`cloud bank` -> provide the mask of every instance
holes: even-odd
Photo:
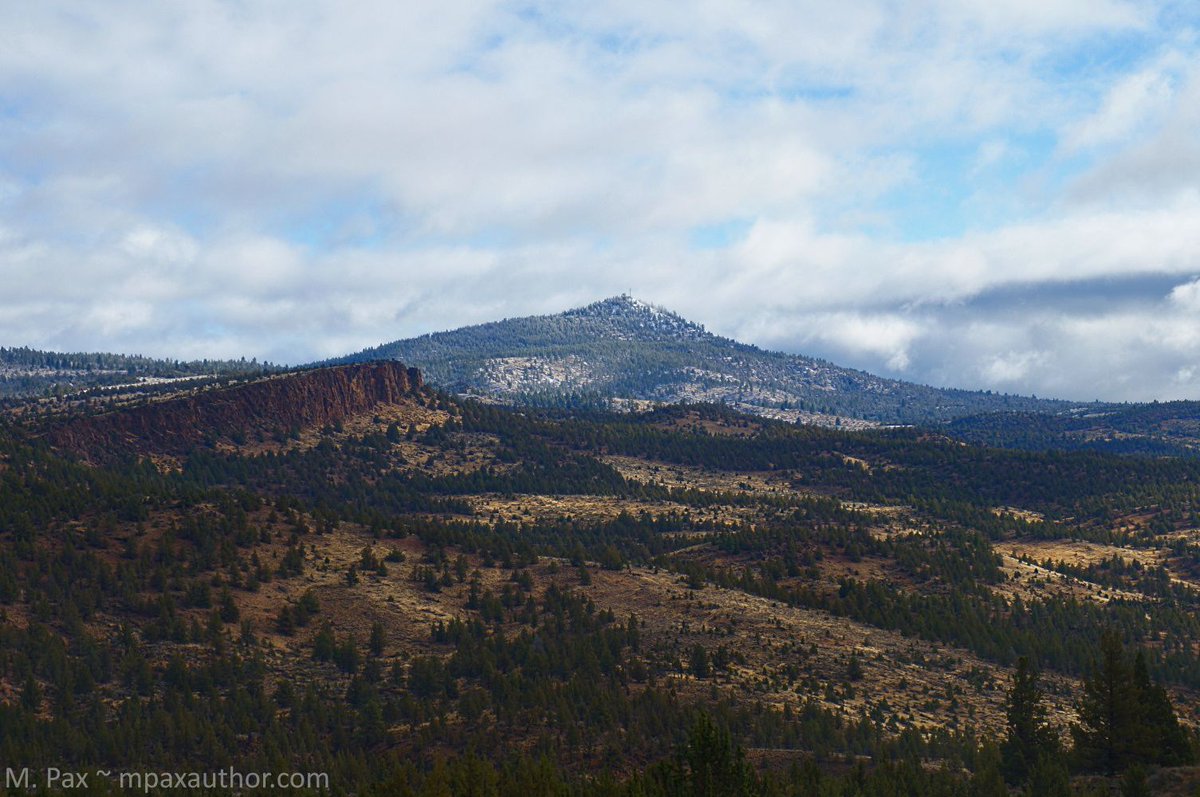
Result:
[[[1189,3],[1094,0],[1011,2],[730,3],[336,3],[326,0],[84,5],[48,0],[0,10],[0,345],[137,352],[172,357],[243,356],[302,363],[400,337],[502,317],[559,310],[624,291],[660,303],[730,336],[922,382],[1087,399],[1200,398],[1200,13]]]

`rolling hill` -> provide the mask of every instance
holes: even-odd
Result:
[[[393,358],[418,366],[432,383],[457,393],[515,403],[556,406],[630,402],[726,404],[746,412],[789,421],[856,427],[881,424],[930,424],[983,413],[1008,412],[1055,413],[1079,406],[1068,402],[964,390],[942,389],[884,378],[810,357],[767,351],[713,334],[676,314],[628,296],[618,296],[555,315],[510,319],[388,343],[330,362],[338,364]]]
[[[1063,795],[1113,793],[1068,728],[1082,720],[1099,655],[1110,638],[1124,648],[1120,687],[1156,699],[1165,712],[1129,714],[1141,733],[1174,742],[1136,748],[1125,763],[1149,764],[1148,793],[1183,797],[1200,785],[1193,748],[1200,711],[1200,460],[977,448],[920,428],[844,431],[783,423],[712,405],[662,406],[639,414],[507,408],[446,394],[399,362],[377,362],[199,383],[191,381],[16,403],[0,410],[0,755],[40,773],[53,766],[96,772],[98,793],[126,793],[106,772],[195,771],[218,765],[239,771],[324,773],[329,779],[297,794],[655,797],[856,794],[1006,794],[999,780],[1014,665],[1023,657],[1040,668],[1043,735]],[[713,791],[711,770],[738,782]],[[1150,415],[1126,421],[1131,429],[1161,420]]]
[[[1200,402],[1192,401],[1157,402],[1119,405],[1067,413],[1043,414],[1024,412],[990,413],[953,420],[946,427],[946,431],[956,437],[974,444],[1025,450],[1101,450],[1111,453],[1156,456],[1197,456],[1200,452]]]
[[[255,360],[200,360],[187,362],[121,354],[89,352],[64,353],[38,350],[25,347],[0,348],[0,399],[75,392],[92,388],[136,384],[153,384],[166,380],[199,378],[226,375],[252,376],[279,370],[269,363],[259,363]]]

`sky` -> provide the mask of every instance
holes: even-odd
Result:
[[[586,3],[281,0],[181,0],[165,3],[0,0],[0,346],[137,353],[175,358],[236,357],[298,364],[417,334],[507,317],[556,312],[624,292],[665,307],[728,337],[928,384],[1092,400],[1200,399],[1200,3],[1132,0],[862,0],[858,2],[594,0]]]

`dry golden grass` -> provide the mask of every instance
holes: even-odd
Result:
[[[681,431],[714,436],[733,437],[749,437],[761,432],[763,425],[747,416],[717,419],[703,417],[700,412],[690,411],[681,416],[670,420],[652,424],[656,427],[672,431]]]
[[[654,516],[673,513],[699,515],[698,511],[681,504],[669,502],[654,502],[610,496],[572,495],[504,495],[491,493],[465,497],[476,515],[483,520],[518,522],[570,520],[589,523],[611,520],[623,513],[635,516],[645,513]]]
[[[679,575],[640,566],[612,572],[593,568],[590,586],[579,586],[576,570],[559,561],[544,560],[530,569],[536,595],[552,582],[586,592],[600,609],[610,609],[622,620],[634,613],[643,624],[643,646],[683,665],[665,676],[680,693],[708,694],[713,687],[731,697],[781,706],[815,699],[852,717],[886,700],[885,716],[895,717],[899,727],[965,726],[1000,722],[1007,672],[968,653],[911,639],[818,611],[788,607],[771,600],[713,586],[691,591]],[[268,583],[257,593],[239,594],[239,604],[267,645],[292,667],[307,659],[316,625],[287,637],[273,632],[273,621],[281,605],[312,589],[321,602],[321,621],[328,620],[339,634],[351,633],[365,641],[375,620],[384,624],[389,642],[384,655],[389,660],[437,651],[429,640],[431,624],[464,615],[467,585],[457,583],[433,594],[409,576],[425,552],[415,539],[376,541],[356,527],[342,526],[332,535],[309,535],[305,542],[313,548],[304,577]],[[687,652],[698,642],[714,653],[721,644],[745,657],[726,672],[701,681],[687,673]],[[389,565],[387,576],[361,575],[357,586],[346,585],[346,572],[367,545],[380,558],[393,549],[404,551],[407,562]],[[483,588],[499,593],[512,574],[499,568],[483,568],[471,557],[470,570],[479,569]],[[850,654],[858,656],[864,676],[846,688]],[[1056,716],[1069,717],[1068,701],[1059,695],[1054,702]],[[1069,683],[1055,680],[1055,689],[1069,690]],[[846,565],[866,569],[870,563]]]
[[[245,456],[255,456],[270,452],[281,453],[296,450],[310,450],[326,438],[339,442],[373,433],[385,432],[390,424],[396,423],[403,427],[413,427],[419,432],[427,431],[431,426],[443,426],[451,416],[444,410],[430,408],[415,399],[393,404],[380,404],[369,412],[359,413],[342,421],[341,429],[328,434],[319,427],[301,429],[297,438],[280,441],[272,439],[257,440],[238,445],[227,442],[217,443],[218,450],[240,453]]]
[[[1148,600],[1139,593],[1105,586],[1071,576],[1024,561],[1002,553],[1001,571],[1006,575],[1006,581],[992,589],[1010,602],[1019,596],[1025,602],[1067,597],[1104,603],[1118,598],[1128,600]],[[1006,542],[998,547],[1009,548]]]
[[[1033,511],[1014,507],[1005,506],[992,508],[992,512],[998,516],[1010,516],[1028,522],[1038,522],[1044,520],[1044,514]]]
[[[966,652],[911,639],[819,611],[792,607],[738,591],[709,586],[697,591],[688,589],[680,577],[663,571],[635,568],[620,572],[597,571],[588,592],[600,607],[611,608],[621,617],[633,612],[646,623],[647,639],[683,653],[697,642],[714,651],[720,644],[743,655],[746,661],[711,679],[725,693],[780,706],[813,698],[852,717],[886,700],[885,717],[894,716],[900,726],[930,727],[1003,723],[1002,706],[1009,673]],[[850,655],[856,655],[864,672],[861,680],[851,683],[853,697],[846,694]],[[680,672],[672,677],[683,688],[705,691],[712,685]],[[1069,718],[1069,702],[1057,696],[1053,700],[1055,716]],[[796,680],[789,678],[789,665],[795,668]]]
[[[665,681],[685,697],[706,697],[715,692],[739,700],[797,707],[810,698],[853,718],[873,711],[894,727],[1002,728],[1003,704],[1011,672],[963,650],[911,638],[815,610],[792,607],[736,590],[708,586],[694,591],[680,575],[643,566],[613,571],[590,567],[591,584],[581,586],[576,569],[561,561],[544,558],[529,569],[536,597],[552,583],[585,592],[601,610],[611,609],[622,623],[632,614],[641,621],[642,650],[655,660],[669,663]],[[387,640],[382,663],[405,662],[415,655],[446,655],[450,649],[430,642],[431,625],[466,616],[468,584],[457,581],[433,593],[411,575],[430,553],[416,538],[375,540],[364,527],[342,523],[330,533],[303,533],[306,564],[303,576],[264,583],[258,591],[233,590],[243,619],[248,622],[276,679],[316,677],[338,682],[346,678],[331,665],[312,660],[312,638],[322,623],[329,622],[340,637],[350,633],[364,644],[375,621],[384,625]],[[1005,571],[1022,574],[997,588],[1027,600],[1046,597],[1050,589],[1107,601],[1114,592],[1094,593],[1087,587],[1005,556]],[[273,567],[283,556],[297,518],[313,530],[317,525],[304,516],[293,518],[266,508],[250,514],[250,526],[267,532],[269,540],[254,547],[262,561]],[[619,501],[535,496],[546,515],[597,516],[633,508]],[[322,606],[318,618],[292,635],[280,635],[274,626],[281,607],[297,600],[310,589]],[[698,643],[713,653],[722,645],[742,658],[726,671],[699,681],[688,670],[689,650]],[[1052,674],[1046,679],[1052,718],[1061,730],[1074,718],[1072,707],[1080,686],[1073,680]],[[838,574],[867,578],[888,578],[887,562],[868,559],[853,563],[828,556],[821,564],[821,581],[834,585]],[[513,573],[467,555],[468,573],[477,572],[483,589],[499,594]],[[347,583],[347,570],[360,561],[365,547],[379,560],[398,550],[406,561],[386,563],[387,575],[360,572],[357,585]],[[170,512],[159,512],[143,525],[140,543],[153,545],[175,519]],[[97,633],[114,633],[122,618],[100,615],[92,626]],[[1197,702],[1176,692],[1182,715],[1193,721]],[[124,526],[103,555],[117,557],[122,538],[134,530]],[[863,672],[860,680],[849,681],[849,661],[855,655]],[[203,623],[207,611],[190,609],[181,613]],[[502,631],[513,634],[519,627],[509,622]]]
[[[1115,556],[1127,562],[1138,561],[1147,566],[1159,566],[1162,562],[1162,552],[1151,549],[1113,546],[1080,540],[1023,540],[1002,543],[998,546],[1008,551],[1014,551],[1020,556],[1041,562],[1048,559],[1054,562],[1062,561],[1069,565],[1083,567],[1100,563]]]
[[[790,497],[795,497],[803,494],[792,487],[783,476],[773,473],[719,471],[652,461],[626,456],[608,455],[599,458],[614,468],[626,479],[648,484],[659,484],[666,487],[693,489],[710,492],[723,492]]]

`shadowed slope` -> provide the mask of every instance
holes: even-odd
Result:
[[[334,423],[382,404],[396,403],[422,388],[420,372],[393,361],[308,370],[202,392],[92,417],[77,418],[49,431],[48,437],[53,444],[96,462],[110,460],[123,454],[182,454],[205,441],[253,432],[272,432]]]

